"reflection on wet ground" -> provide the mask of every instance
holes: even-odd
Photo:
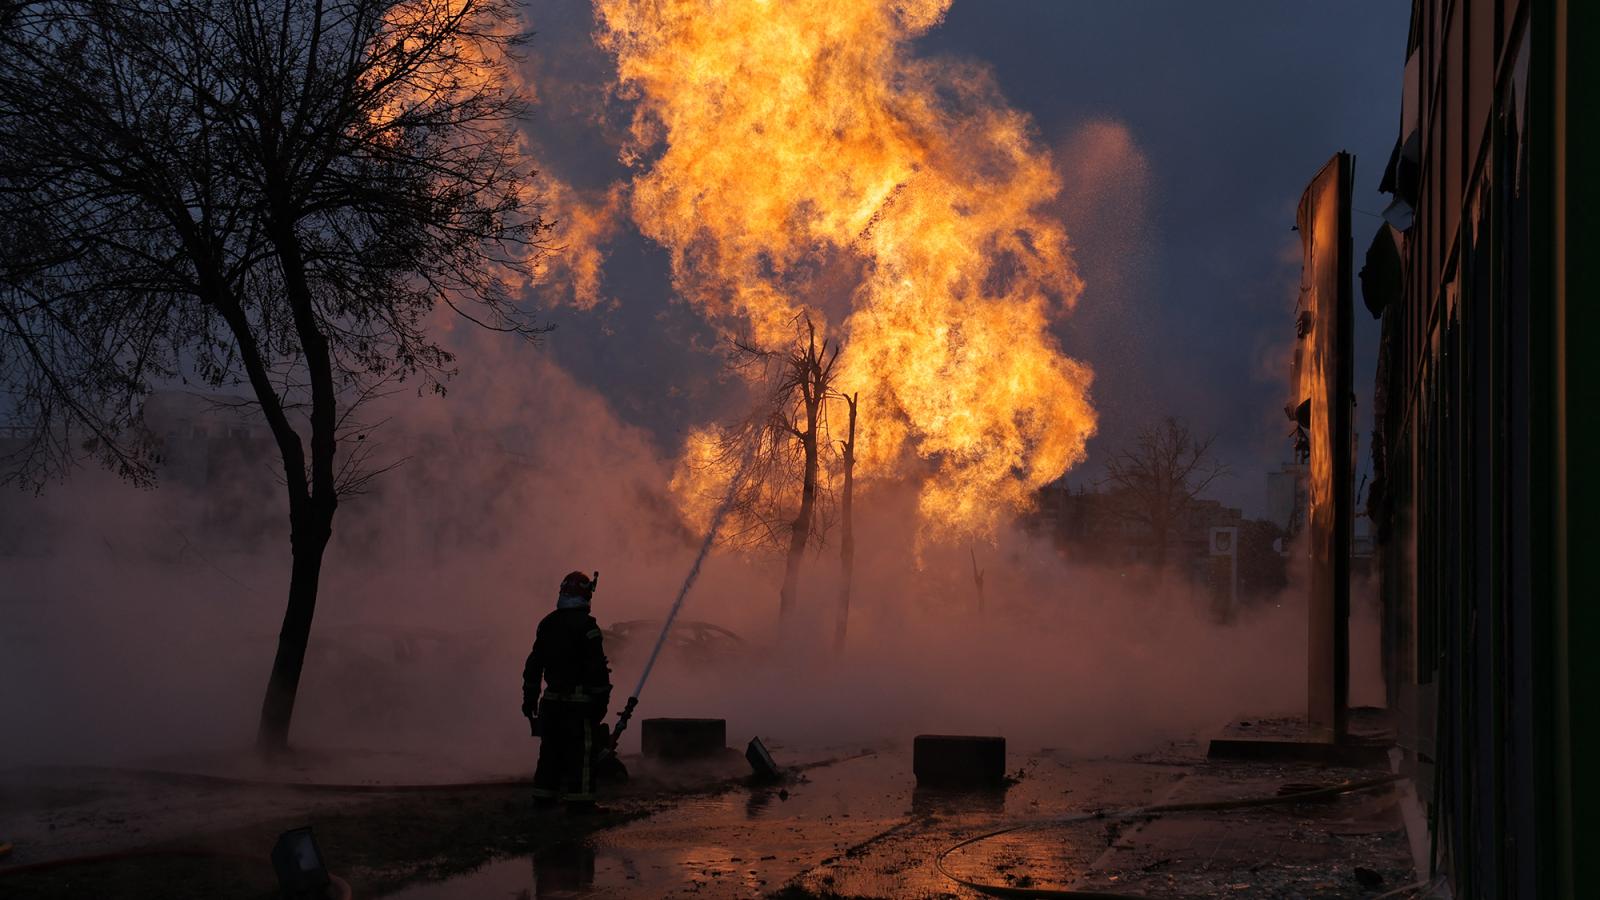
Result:
[[[462,897],[760,897],[789,886],[820,894],[909,897],[968,896],[935,870],[932,859],[941,848],[1005,820],[1042,817],[1073,810],[1149,803],[1178,778],[1181,768],[1128,762],[1061,762],[1046,756],[1029,757],[1015,770],[1019,777],[1006,791],[928,792],[915,789],[908,749],[852,758],[808,771],[796,782],[780,787],[734,787],[720,793],[687,797],[641,820],[591,836],[588,841],[545,847],[532,857],[506,860],[449,881],[419,886],[391,895],[398,900],[439,900]],[[994,880],[1038,887],[1065,886],[1102,854],[1116,835],[1098,824],[1022,832],[967,849],[951,857],[950,866]]]

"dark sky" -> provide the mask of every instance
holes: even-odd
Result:
[[[944,23],[916,44],[917,53],[977,59],[989,64],[1011,105],[1032,114],[1040,142],[1054,150],[1068,186],[1062,205],[1087,287],[1076,312],[1056,328],[1069,354],[1094,365],[1101,431],[1073,482],[1094,477],[1105,455],[1139,424],[1171,413],[1218,435],[1218,448],[1235,473],[1214,495],[1255,515],[1262,511],[1265,473],[1287,458],[1286,377],[1299,263],[1299,238],[1290,230],[1301,190],[1336,150],[1355,153],[1354,249],[1364,252],[1385,201],[1375,188],[1396,133],[1409,4],[1402,1],[1316,4],[1283,0],[1217,3],[1043,0],[957,0]],[[597,313],[554,307],[550,352],[580,378],[598,386],[624,418],[652,429],[670,454],[683,428],[715,406],[717,357],[703,349],[712,338],[695,313],[670,299],[663,252],[630,235],[615,244],[605,287],[618,303]],[[527,53],[544,105],[531,130],[549,171],[583,188],[623,177],[606,124],[593,121],[606,61],[587,41],[592,22],[585,1],[531,3],[536,38]],[[1363,469],[1377,329],[1357,298],[1356,371]],[[611,128],[626,118],[611,100]]]

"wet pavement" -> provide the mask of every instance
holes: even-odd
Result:
[[[329,827],[330,851],[367,895],[414,900],[573,897],[655,898],[842,897],[970,898],[982,896],[957,880],[1017,889],[1072,889],[1151,897],[1374,897],[1415,880],[1395,788],[1225,811],[1205,809],[1145,818],[1093,818],[1063,825],[1062,817],[1162,803],[1201,803],[1281,795],[1286,789],[1367,780],[1380,773],[1307,764],[1207,761],[1193,742],[1130,759],[1085,759],[1045,750],[1012,750],[1005,789],[965,792],[918,789],[913,781],[910,746],[806,748],[773,747],[779,762],[798,767],[783,785],[752,786],[743,779],[749,769],[736,751],[689,765],[666,765],[633,759],[634,779],[603,802],[617,815],[581,824],[530,813],[520,786],[492,788],[464,807],[462,791],[385,795],[285,791],[254,784],[164,783],[113,771],[35,770],[15,784],[0,777],[0,824],[19,837],[28,860],[142,846],[182,834],[217,831],[253,817],[289,816]],[[387,855],[364,852],[350,836],[374,835],[409,803],[434,812],[412,825],[439,837]],[[1028,826],[951,850],[941,873],[935,858],[959,842],[1019,824]],[[240,836],[243,850],[271,842],[266,832]],[[381,845],[419,836],[405,830],[372,838]],[[473,832],[460,815],[487,815]],[[415,881],[448,872],[447,880]]]
[[[1069,760],[1044,752],[1013,759],[1014,782],[1004,791],[954,792],[918,790],[911,775],[909,748],[896,748],[807,770],[799,781],[780,788],[737,787],[672,803],[644,818],[579,841],[552,845],[526,857],[500,861],[453,881],[417,886],[392,895],[397,900],[439,900],[462,897],[664,897],[740,898],[772,895],[917,898],[982,896],[951,881],[935,868],[934,857],[956,842],[1015,821],[1044,819],[1074,812],[1145,805],[1167,799],[1193,779],[1199,759],[1143,761]],[[972,880],[1015,887],[1064,888],[1108,879],[1113,889],[1123,876],[1103,869],[1108,862],[1126,869],[1139,864],[1120,850],[1133,823],[1097,821],[1020,830],[958,850],[948,857],[949,870]]]
[[[942,875],[933,860],[957,842],[1018,822],[1048,820],[1073,813],[1165,803],[1271,796],[1290,784],[1326,785],[1371,778],[1375,772],[1307,766],[1207,762],[1193,752],[1136,760],[1073,760],[1042,751],[1012,758],[1013,781],[1004,791],[952,792],[918,790],[911,775],[909,748],[892,748],[810,769],[796,783],[770,788],[739,785],[661,805],[648,817],[575,841],[546,846],[529,857],[504,860],[449,881],[416,886],[392,895],[397,900],[588,897],[643,898],[859,897],[964,898],[984,896]],[[1099,820],[1029,827],[959,848],[945,860],[950,873],[975,882],[1012,888],[1089,890],[1150,897],[1372,897],[1412,881],[1411,863],[1392,789],[1243,810],[1186,813],[1142,820]]]
[[[1077,887],[1161,897],[1374,897],[1415,882],[1413,860],[1401,816],[1401,787],[1393,785],[1329,798],[1222,811],[1201,811],[1160,817],[1123,831]],[[1268,797],[1307,787],[1370,780],[1381,772],[1300,764],[1209,762],[1197,765],[1171,792],[1166,803],[1208,802],[1241,797]]]

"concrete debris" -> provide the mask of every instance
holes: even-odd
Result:
[[[726,747],[726,723],[724,719],[695,718],[655,718],[642,720],[641,729],[641,744],[644,757],[666,760],[680,760],[704,758],[721,753]]]
[[[1004,737],[982,736],[920,735],[915,738],[913,749],[913,769],[919,787],[952,786],[998,786],[1004,783],[1006,746]]]

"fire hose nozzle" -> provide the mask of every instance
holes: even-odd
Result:
[[[611,736],[611,745],[614,751],[620,741],[620,737],[625,730],[638,701],[638,696],[630,696],[623,709],[619,714],[616,727]]]

